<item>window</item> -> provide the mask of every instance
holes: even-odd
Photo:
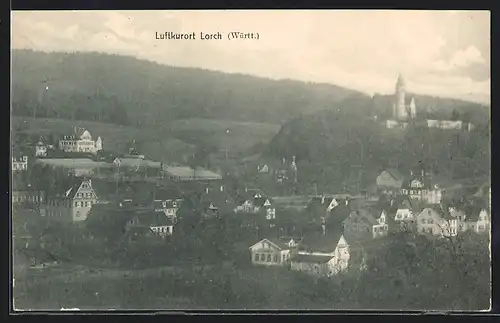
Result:
[[[257,252],[254,256],[254,261],[259,261],[259,255]]]
[[[278,261],[278,256],[276,253],[273,258],[273,260],[276,264]]]
[[[78,202],[76,202],[74,203],[75,207],[78,207]]]
[[[271,254],[267,254],[267,262],[271,262],[272,261],[272,257]]]
[[[433,220],[431,219],[429,219],[428,222],[428,224],[433,224]]]
[[[284,263],[286,260],[286,254],[283,254],[282,259]]]
[[[427,214],[430,215],[431,215],[431,210],[427,210]]]
[[[481,231],[485,229],[484,225],[478,225],[478,230]]]
[[[265,254],[261,254],[260,257],[260,261],[264,262],[265,260]]]

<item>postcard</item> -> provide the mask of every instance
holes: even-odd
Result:
[[[491,275],[490,12],[482,11],[330,10],[237,10],[159,11],[16,11],[12,13],[11,157],[12,179],[12,294],[14,311],[150,310],[154,311],[317,310],[328,311],[357,310],[485,311],[491,308]]]

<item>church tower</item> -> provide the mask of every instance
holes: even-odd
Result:
[[[405,102],[405,84],[401,74],[399,74],[396,85],[395,101],[396,109],[396,113],[394,116],[395,119],[400,121],[404,121],[407,119],[408,115]]]

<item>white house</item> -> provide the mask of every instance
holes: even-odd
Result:
[[[377,222],[377,224],[373,225],[373,236],[374,238],[386,236],[388,235],[389,219],[390,219],[385,211],[381,211],[381,212],[378,218],[376,218]]]
[[[338,242],[333,251],[328,253],[318,252],[300,252],[291,258],[291,270],[300,271],[319,276],[325,276],[329,277],[345,271],[347,270],[349,264],[350,254],[349,246],[343,235],[340,235]]]
[[[427,182],[426,184],[423,180],[417,179],[413,179],[406,187],[402,188],[401,193],[408,196],[413,200],[417,201],[421,201],[428,204],[440,204],[442,199],[443,194],[441,189],[435,184],[434,187],[430,187]]]
[[[43,157],[47,156],[47,146],[40,141],[35,145],[35,156],[39,157]]]
[[[440,237],[444,237],[457,236],[459,229],[459,218],[453,216],[448,212],[445,211],[438,208],[424,208],[417,216],[417,232],[421,234],[429,234]]]
[[[41,211],[42,215],[50,217],[58,220],[74,222],[80,222],[85,221],[93,205],[98,202],[98,197],[92,186],[91,179],[77,178],[74,184],[64,193],[53,195],[47,197],[45,205]]]
[[[260,193],[256,193],[251,196],[253,197],[243,200],[241,204],[237,206],[234,210],[236,213],[241,212],[252,213],[254,214],[262,212],[264,213],[267,220],[271,220],[275,219],[276,215],[275,207],[272,204],[270,199],[264,196]]]
[[[464,225],[462,230],[469,230],[473,231],[477,233],[487,233],[490,231],[491,223],[490,215],[487,210],[483,209],[478,212],[471,213],[466,215]]]
[[[12,172],[25,171],[28,169],[28,158],[27,156],[23,156],[21,157],[12,157]]]
[[[295,253],[298,246],[298,241],[292,238],[288,238],[273,239],[267,238],[263,239],[250,247],[251,260],[253,265],[276,266],[287,266],[290,262],[291,255]]]
[[[174,220],[170,218],[162,211],[148,211],[144,212],[139,212],[128,221],[125,227],[127,231],[131,230],[133,228],[142,227],[146,227],[150,229],[153,233],[163,238],[167,236],[172,235],[174,231]]]
[[[94,141],[89,131],[83,128],[77,130],[75,127],[75,134],[71,135],[64,136],[59,142],[59,149],[68,152],[87,152],[95,154],[102,149],[102,139],[99,137]]]

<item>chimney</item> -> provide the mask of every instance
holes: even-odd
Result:
[[[325,197],[326,196],[322,195],[321,204],[324,204],[325,202]]]
[[[209,193],[209,189],[207,186],[205,189],[205,193],[208,194]]]
[[[423,168],[421,171],[421,175],[423,179],[425,174]]]

